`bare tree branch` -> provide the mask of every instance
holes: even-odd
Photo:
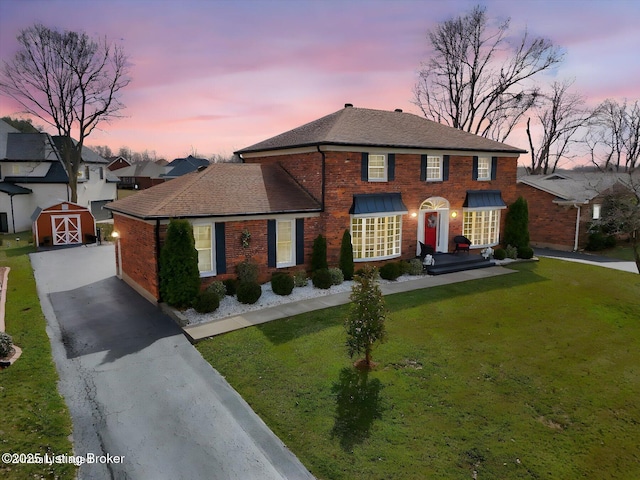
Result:
[[[20,48],[12,60],[3,62],[0,74],[0,92],[16,100],[24,109],[25,113],[39,118],[56,129],[59,136],[63,138],[62,156],[68,174],[72,201],[77,201],[77,179],[84,142],[100,122],[119,117],[119,112],[125,107],[119,100],[120,91],[129,84],[127,57],[120,46],[109,44],[106,39],[94,41],[85,34],[68,31],[62,32],[37,24],[21,31],[17,38]]]
[[[434,56],[420,69],[418,81],[414,88],[414,102],[427,118],[456,128],[500,141],[504,141],[527,110],[535,105],[538,95],[537,89],[526,83],[539,72],[548,70],[562,61],[562,52],[549,41],[542,38],[530,39],[526,31],[515,48],[510,47],[508,37],[509,19],[491,30],[488,25],[485,7],[476,6],[470,13],[445,21],[428,34],[428,38],[434,50]]]

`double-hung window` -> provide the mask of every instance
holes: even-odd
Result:
[[[383,154],[368,154],[368,181],[387,181],[387,167],[386,156]]]
[[[491,163],[492,165],[491,157],[478,157],[477,180],[491,180]]]
[[[400,255],[401,249],[402,215],[392,215],[390,216],[360,217],[352,217],[351,224],[351,231],[354,260],[374,260],[394,257]]]
[[[441,156],[436,156],[428,155],[426,161],[426,181],[440,181],[443,179],[442,158]]]
[[[215,274],[214,266],[212,226],[211,224],[193,225],[193,231],[195,242],[195,247],[198,254],[198,269],[201,274]]]
[[[295,229],[295,220],[278,220],[276,223],[276,265],[278,268],[291,266],[295,265]]]
[[[597,220],[601,218],[601,204],[593,204],[592,207],[592,218],[593,220]]]

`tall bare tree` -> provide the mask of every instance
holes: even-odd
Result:
[[[597,108],[594,120],[594,124],[585,141],[589,149],[592,163],[601,170],[605,171],[612,170],[632,173],[640,165],[640,104],[637,99],[632,105],[626,100],[619,102],[608,98]]]
[[[549,93],[541,93],[539,97],[539,104],[533,107],[535,122],[533,128],[531,124],[531,117],[528,118],[526,130],[529,142],[531,159],[530,173],[537,174],[545,174],[554,172],[560,160],[569,158],[571,144],[575,142],[575,137],[580,128],[587,125],[593,113],[584,107],[585,101],[584,97],[569,90],[573,82],[553,82]],[[540,131],[538,135],[534,133],[536,129]]]
[[[86,34],[69,31],[62,32],[37,24],[21,31],[17,38],[20,47],[12,60],[3,62],[0,72],[0,91],[19,102],[27,114],[36,116],[55,128],[62,139],[62,156],[68,174],[72,201],[77,201],[77,180],[85,138],[96,128],[99,123],[119,116],[119,112],[124,106],[119,100],[119,92],[129,84],[127,57],[120,46],[109,44],[106,39],[92,40]]]
[[[529,80],[537,74],[552,68],[561,62],[563,54],[551,41],[543,38],[530,38],[526,31],[518,41],[508,37],[510,23],[508,19],[495,27],[490,27],[485,7],[476,6],[470,13],[445,21],[429,32],[428,37],[434,53],[428,62],[423,63],[414,92],[414,102],[427,118],[469,132],[503,142],[526,111],[536,103],[539,93]]]

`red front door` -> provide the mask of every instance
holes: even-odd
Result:
[[[428,212],[425,216],[425,224],[424,241],[425,245],[430,245],[435,251],[437,244],[437,236],[438,214],[437,212]]]

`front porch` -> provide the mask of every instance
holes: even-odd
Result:
[[[482,255],[469,253],[435,253],[433,255],[434,265],[426,265],[426,272],[430,275],[437,275],[461,271],[483,268],[494,266],[497,264],[494,261],[485,259]]]

